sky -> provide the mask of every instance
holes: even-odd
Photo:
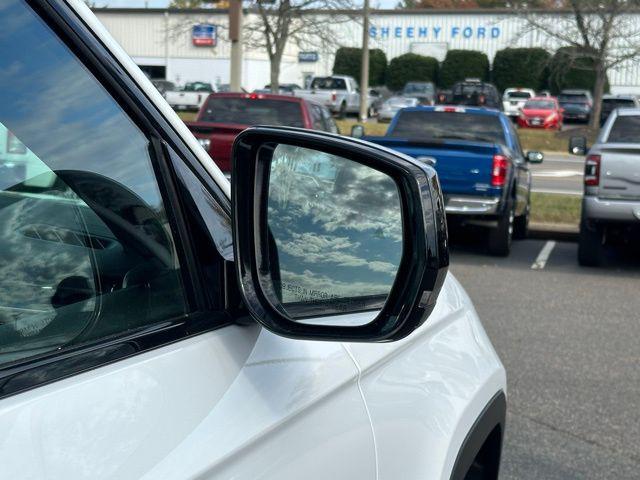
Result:
[[[112,7],[143,7],[147,6],[150,8],[167,7],[171,0],[99,0],[95,0],[96,6],[101,7],[105,6]],[[393,8],[398,2],[398,0],[372,0],[372,6],[378,6],[381,8]]]

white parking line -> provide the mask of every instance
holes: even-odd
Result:
[[[555,189],[537,188],[533,187],[531,191],[534,193],[541,193],[558,194],[573,195],[577,195],[582,196],[584,191],[580,190],[569,190]]]
[[[556,244],[556,241],[547,241],[543,247],[535,261],[532,265],[531,268],[535,270],[540,270],[544,268],[548,260],[550,255]]]

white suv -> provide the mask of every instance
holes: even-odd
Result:
[[[505,114],[511,117],[518,117],[522,108],[527,100],[536,96],[535,91],[531,89],[523,88],[506,88],[503,94],[503,106]]]
[[[245,130],[234,144],[233,188],[163,98],[80,0],[4,0],[0,8],[0,122],[27,151],[30,164],[14,182],[0,189],[0,461],[2,478],[19,479],[431,479],[497,478],[505,418],[505,372],[465,291],[448,271],[447,235],[441,192],[432,167],[368,143],[321,132],[264,127]]]

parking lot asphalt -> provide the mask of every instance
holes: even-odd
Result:
[[[545,153],[545,157],[542,164],[532,164],[530,168],[531,170],[533,191],[543,193],[555,193],[577,195],[582,195],[583,191],[583,183],[584,157],[558,153]]]
[[[610,253],[606,267],[595,269],[579,267],[576,260],[577,243],[524,240],[515,242],[510,258],[489,257],[473,235],[460,231],[452,240],[451,270],[468,291],[487,331],[507,370],[509,400],[506,437],[501,470],[501,479],[561,480],[584,479],[640,479],[640,294],[640,256],[631,250],[620,254]]]

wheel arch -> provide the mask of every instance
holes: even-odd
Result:
[[[458,452],[450,478],[452,480],[464,480],[467,473],[487,441],[493,435],[498,434],[498,438],[493,438],[495,444],[490,446],[498,450],[492,453],[497,456],[497,463],[490,473],[489,478],[498,480],[499,465],[506,420],[506,397],[503,391],[499,391],[488,403],[480,414],[467,434]]]

